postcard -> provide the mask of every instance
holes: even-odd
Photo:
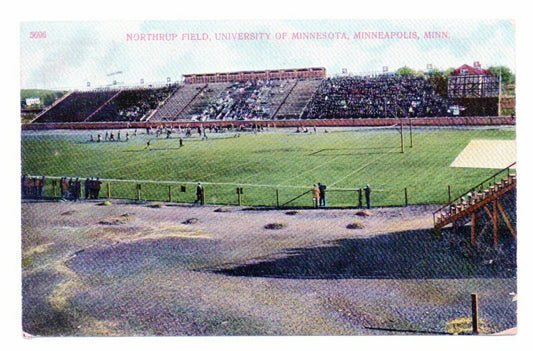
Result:
[[[20,26],[21,234],[22,333],[27,337],[72,336],[167,336],[446,335],[514,335],[517,329],[517,278],[515,24],[510,20],[341,19],[337,20],[243,20],[22,22]]]

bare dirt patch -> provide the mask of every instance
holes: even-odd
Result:
[[[229,207],[220,207],[216,209],[213,211],[216,213],[227,213],[232,212],[232,209]]]
[[[102,220],[98,222],[98,224],[105,225],[119,225],[124,224],[133,219],[134,218],[133,214],[128,213],[124,213],[116,217],[112,217],[105,220]]]
[[[345,227],[348,229],[361,229],[365,227],[366,226],[362,223],[358,222],[354,222],[349,224]]]
[[[285,226],[284,224],[280,223],[269,223],[264,226],[265,229],[272,230],[279,230],[284,228]]]
[[[147,206],[151,208],[161,208],[165,205],[164,204],[159,202],[154,202],[156,203],[149,203]]]
[[[199,223],[199,219],[197,218],[190,218],[186,220],[181,223],[187,225],[195,224]]]
[[[381,208],[372,210],[373,215],[360,220],[366,225],[358,230],[346,229],[346,223],[354,223],[355,210],[299,210],[297,216],[286,215],[287,210],[243,210],[237,207],[221,217],[211,206],[197,207],[183,205],[165,206],[155,211],[142,204],[116,203],[111,206],[100,206],[84,201],[77,203],[22,203],[22,254],[23,330],[31,335],[119,335],[342,335],[391,334],[395,329],[446,332],[445,324],[464,315],[470,306],[470,292],[477,292],[483,300],[480,310],[490,333],[508,329],[516,325],[515,301],[516,281],[512,271],[503,271],[495,265],[484,265],[451,251],[432,235],[432,207]],[[264,231],[265,224],[282,224],[286,226],[281,230]],[[202,220],[194,225],[182,224],[184,218]],[[113,222],[116,218],[122,224],[101,226],[100,221]],[[60,216],[65,210],[76,211],[71,216]]]
[[[372,215],[372,212],[368,210],[360,210],[355,213],[355,215],[362,217],[367,217]]]
[[[64,216],[68,216],[72,215],[76,213],[76,211],[72,210],[68,211],[66,211],[61,213],[60,215]]]

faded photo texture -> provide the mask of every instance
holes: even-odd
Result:
[[[20,24],[21,202],[22,334],[27,337],[70,336],[399,335],[473,335],[515,334],[517,326],[516,201],[515,24],[504,20],[229,20],[223,21],[67,22],[27,22]]]

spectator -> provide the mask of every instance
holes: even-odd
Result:
[[[36,188],[37,194],[37,198],[42,198],[43,189],[45,184],[45,176],[42,176],[39,180],[38,178],[36,182],[37,186]]]
[[[446,116],[450,103],[447,98],[437,94],[433,85],[429,79],[423,76],[404,76],[392,74],[384,74],[370,77],[366,76],[330,78],[323,81],[317,90],[311,101],[305,118],[369,118],[392,117],[423,117]]]
[[[371,193],[371,190],[368,184],[364,187],[365,198],[366,200],[367,208],[370,209],[371,207],[371,201],[370,197]]]
[[[326,195],[325,193],[326,189],[326,185],[321,183],[318,183],[319,193],[319,206],[324,207],[326,206]]]
[[[90,198],[93,199],[98,199],[99,197],[99,192],[101,188],[101,184],[102,182],[98,179],[100,178],[96,178],[96,180],[92,180],[91,185],[91,194]]]
[[[92,186],[91,182],[92,181],[88,178],[87,177],[84,183],[84,191],[85,199],[88,199],[90,195],[91,187]]]
[[[201,183],[199,183],[197,184],[196,193],[196,201],[193,203],[195,204],[199,203],[200,205],[204,205],[204,189]]]
[[[319,187],[315,184],[314,183],[312,191],[313,197],[313,204],[315,208],[317,208],[319,207],[320,195],[320,191]]]

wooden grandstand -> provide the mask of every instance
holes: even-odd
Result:
[[[122,123],[126,126],[131,123],[192,122],[217,122],[246,120],[260,122],[267,120],[272,121],[376,118],[439,117],[446,123],[445,119],[451,117],[451,110],[462,111],[453,117],[480,117],[514,116],[515,99],[513,93],[498,96],[498,80],[486,71],[464,65],[453,72],[448,87],[441,87],[443,91],[438,94],[433,90],[413,95],[411,86],[402,94],[391,93],[390,82],[386,81],[376,85],[382,93],[377,95],[366,94],[367,88],[362,85],[356,89],[350,88],[340,93],[333,91],[321,91],[320,86],[329,81],[352,79],[348,77],[327,78],[325,67],[193,74],[183,74],[183,82],[138,86],[108,87],[101,89],[71,91],[29,121],[38,129],[40,124],[56,127],[62,124],[82,124],[89,128],[98,128],[103,123]],[[259,97],[244,86],[243,99],[235,102],[236,113],[210,115],[208,111],[220,100],[233,94],[235,86],[245,85],[252,81],[262,93]],[[426,80],[407,78],[412,84]],[[395,96],[402,96],[400,106]],[[425,105],[412,102],[426,100]],[[446,90],[449,97],[439,96]],[[256,102],[247,104],[247,98]],[[376,80],[374,75],[367,78]],[[468,120],[469,124],[478,122]]]
[[[455,228],[458,223],[463,223],[470,222],[471,226],[469,240],[471,245],[475,246],[479,237],[485,233],[492,226],[492,243],[495,248],[499,243],[500,235],[500,216],[512,236],[516,239],[516,174],[512,174],[511,169],[517,164],[515,162],[474,187],[468,192],[463,194],[437,210],[433,214],[435,230],[439,231],[443,228],[451,224]]]

